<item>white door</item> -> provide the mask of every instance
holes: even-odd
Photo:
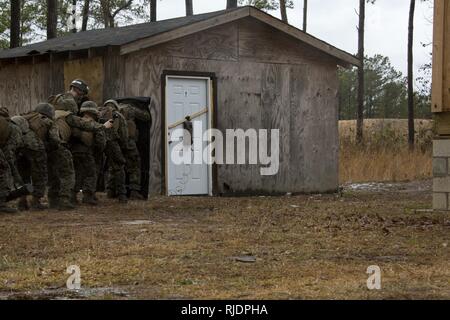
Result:
[[[202,157],[202,153],[207,143],[202,140],[203,133],[209,128],[210,117],[209,78],[203,78],[181,77],[169,76],[166,79],[166,131],[167,137],[166,142],[167,176],[167,183],[168,195],[205,195],[211,193],[210,186],[210,168],[206,162],[201,160],[201,164],[194,163],[194,157]],[[193,116],[192,122],[194,130],[192,141],[180,130],[175,130],[184,128],[182,121],[188,116]],[[190,152],[191,163],[185,163],[177,164],[173,157],[174,154],[178,154],[181,159],[183,155],[187,155]],[[202,126],[201,133],[195,131],[198,127],[200,121]]]

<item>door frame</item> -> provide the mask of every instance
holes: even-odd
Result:
[[[161,126],[161,133],[162,137],[161,142],[161,153],[162,157],[161,166],[161,171],[163,174],[161,178],[161,192],[168,197],[168,162],[169,158],[168,153],[168,138],[167,109],[166,105],[167,101],[167,80],[170,78],[175,78],[194,79],[207,80],[207,98],[209,102],[208,119],[208,128],[217,128],[217,114],[216,110],[217,102],[217,79],[215,73],[203,72],[164,70],[161,77]],[[217,194],[217,164],[213,164],[208,166],[208,195],[212,196]]]

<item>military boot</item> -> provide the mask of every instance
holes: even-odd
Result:
[[[144,198],[138,191],[132,190],[130,193],[130,200],[144,200]]]
[[[23,198],[22,196],[18,202],[17,206],[19,211],[28,211],[30,209],[27,198],[25,195]]]
[[[58,209],[59,207],[59,199],[55,197],[56,198],[52,197],[48,197],[49,208],[52,209]]]
[[[78,198],[77,197],[77,193],[75,192],[73,192],[71,196],[71,200],[70,198],[71,203],[75,206],[79,204]]]
[[[114,191],[112,190],[107,190],[107,198],[109,199],[113,199],[117,197]]]
[[[36,197],[33,196],[31,202],[31,210],[35,211],[39,211],[48,209],[48,207],[42,203],[40,198]]]
[[[67,211],[75,209],[77,207],[73,204],[72,204],[69,198],[60,198],[59,203],[58,210],[61,211]]]
[[[118,200],[120,204],[127,204],[128,200],[126,195],[124,194],[118,196]]]
[[[95,200],[94,195],[93,193],[83,193],[83,197],[82,202],[84,204],[95,206],[99,203]]]
[[[0,201],[0,213],[6,213],[8,214],[17,213],[17,209],[10,207],[4,202],[2,201]]]

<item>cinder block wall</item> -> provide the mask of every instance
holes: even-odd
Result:
[[[450,210],[450,139],[437,139],[433,141],[433,210]]]

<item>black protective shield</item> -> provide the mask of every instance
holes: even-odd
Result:
[[[149,189],[150,173],[150,130],[152,122],[152,118],[149,122],[138,121],[140,120],[135,120],[139,134],[137,145],[141,158],[141,192],[144,197],[148,198]],[[151,98],[149,97],[124,97],[115,99],[119,103],[123,103],[130,104],[134,106],[143,110],[150,112]]]

